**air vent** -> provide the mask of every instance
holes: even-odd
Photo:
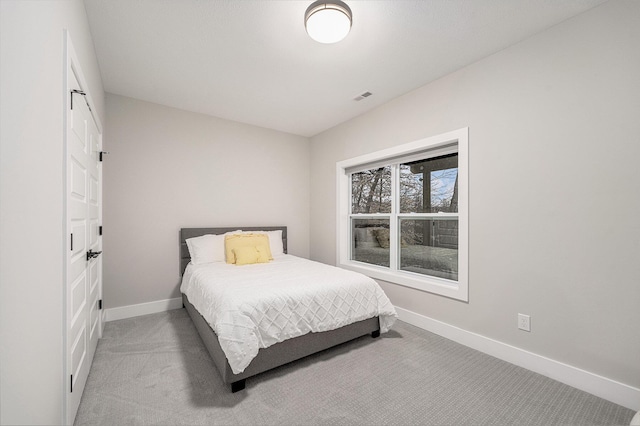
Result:
[[[372,95],[372,93],[368,91],[365,92],[359,95],[354,98],[355,101],[359,101]]]

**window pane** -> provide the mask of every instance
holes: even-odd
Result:
[[[358,261],[381,266],[390,267],[390,261],[389,219],[352,219],[351,231],[352,239],[351,243],[352,249],[351,251],[352,255],[351,259]]]
[[[351,177],[352,199],[351,203],[352,207],[352,213],[391,213],[391,170],[390,166],[386,166],[357,173],[353,173]]]
[[[400,269],[416,273],[458,281],[458,220],[455,218],[447,219],[400,219],[401,242],[400,247]]]
[[[458,180],[458,153],[406,163],[400,165],[400,213],[406,213],[458,212],[457,184]]]

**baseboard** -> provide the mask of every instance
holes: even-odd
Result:
[[[636,411],[640,411],[640,389],[607,378],[581,369],[507,344],[448,324],[402,308],[396,307],[400,320],[444,337],[466,346],[548,377],[594,395]]]
[[[139,304],[106,309],[105,312],[105,320],[106,322],[129,318],[144,315],[182,308],[182,298],[174,298],[173,299],[169,299]]]

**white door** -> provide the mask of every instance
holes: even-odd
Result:
[[[102,241],[101,234],[102,172],[100,163],[101,135],[88,103],[89,98],[83,90],[77,68],[70,66],[67,74],[69,93],[67,116],[66,149],[66,197],[67,201],[66,224],[68,242],[66,260],[66,352],[67,392],[66,417],[68,423],[72,424],[75,417],[98,341],[102,331],[101,299],[102,267]]]

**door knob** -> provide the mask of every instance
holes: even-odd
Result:
[[[87,261],[88,261],[92,258],[95,258],[99,256],[102,252],[103,251],[99,251],[95,252],[91,250],[89,250],[86,254]]]

